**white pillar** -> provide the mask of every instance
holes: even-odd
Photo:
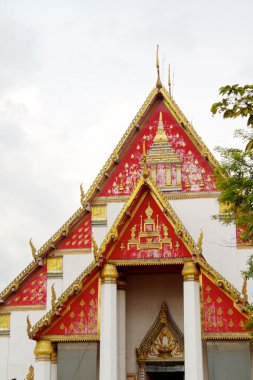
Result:
[[[185,262],[182,274],[184,278],[184,341],[185,373],[185,380],[203,380],[203,365],[202,350],[201,331],[200,308],[200,300],[199,277],[199,272],[195,263],[193,262]]]
[[[119,278],[117,284],[117,324],[118,346],[118,380],[126,380],[126,282],[124,274],[119,274]]]
[[[51,355],[51,379],[49,380],[57,380],[57,356],[56,347],[53,347],[53,351]]]
[[[40,340],[42,341],[37,341],[36,346],[34,351],[35,357],[34,376],[34,380],[51,380],[51,362],[50,358],[53,351],[51,342],[49,341],[44,341]]]
[[[102,283],[101,288],[101,309],[100,332],[100,367],[99,380],[117,380],[117,286],[116,284],[118,273],[115,265],[109,264],[105,264],[101,274]]]

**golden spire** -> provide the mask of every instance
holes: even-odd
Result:
[[[170,65],[169,63],[168,74],[168,83],[169,93],[171,97],[171,74]]]
[[[85,198],[85,194],[83,189],[83,185],[81,182],[80,187],[80,191],[81,195],[80,200],[82,206],[84,207],[85,201],[84,203]]]
[[[35,260],[36,257],[36,249],[33,243],[32,242],[32,238],[30,238],[29,243],[31,249],[32,255]]]
[[[54,283],[51,287],[51,302],[52,308],[54,308],[56,303],[56,293],[54,287],[55,284]]]
[[[157,45],[156,58],[156,62],[157,74],[157,78],[156,87],[159,89],[163,88],[162,87],[162,83],[160,77],[160,72],[159,57],[158,55],[159,45]]]
[[[244,278],[242,289],[242,293],[244,302],[247,302],[248,298],[247,289],[247,278],[245,275]]]
[[[31,328],[32,326],[29,318],[29,314],[27,317],[27,333],[29,337],[30,335]]]
[[[148,178],[149,175],[146,162],[146,148],[145,144],[146,140],[144,137],[143,142],[143,155],[142,153],[143,159],[143,170],[142,172],[143,176],[145,179]]]
[[[162,112],[160,111],[159,117],[159,121],[163,121]]]

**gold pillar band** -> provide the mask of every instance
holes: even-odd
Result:
[[[52,341],[48,341],[40,340],[41,341],[37,341],[36,346],[34,350],[35,357],[37,361],[49,361],[50,359],[50,357],[53,352],[53,348],[51,342]]]
[[[196,265],[193,261],[188,261],[190,262],[185,262],[184,265],[182,272],[182,276],[184,277],[184,281],[198,281],[200,273]]]
[[[118,274],[116,266],[113,264],[107,264],[109,263],[105,264],[103,268],[101,273],[101,277],[102,283],[109,283],[116,284],[118,276]]]

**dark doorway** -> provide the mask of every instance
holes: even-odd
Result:
[[[152,380],[184,380],[184,372],[152,372],[154,373],[150,372],[152,373],[148,373],[147,379]]]

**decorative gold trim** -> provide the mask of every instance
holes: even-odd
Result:
[[[45,359],[50,359],[50,355],[51,355],[53,351],[53,347],[52,346],[51,341],[47,340],[40,340],[36,342],[36,345],[34,351],[35,356],[36,360]]]
[[[184,281],[199,281],[200,272],[199,271],[196,265],[193,261],[188,261],[184,263],[184,266],[182,272],[182,276],[184,277]]]
[[[57,250],[56,249],[55,254],[67,255],[70,254],[74,255],[72,254],[90,254],[88,253],[92,254],[92,249],[90,248],[87,248],[83,249],[63,249]]]
[[[184,337],[183,335],[172,318],[169,312],[167,305],[163,303],[160,310],[158,315],[155,321],[145,336],[141,343],[139,348],[136,349],[137,353],[137,359],[138,363],[152,361],[150,362],[159,361],[165,362],[168,361],[184,361]]]
[[[164,197],[168,200],[172,200],[191,199],[201,199],[218,198],[220,194],[217,190],[217,192],[192,192],[187,193],[182,192],[178,191],[180,192],[174,192],[164,193]],[[124,203],[128,200],[130,196],[117,196],[113,197],[112,196],[108,197],[99,197],[93,201],[94,204],[99,203],[97,204],[104,203]]]
[[[10,333],[10,313],[1,313],[0,316],[0,335],[9,335]]]
[[[110,260],[110,262],[118,266],[150,266],[148,265],[156,266],[180,264],[184,264],[186,261],[190,261],[193,259],[191,258],[181,258],[175,259],[177,258],[173,258],[169,259],[142,259],[122,260]]]
[[[45,340],[48,340],[52,342],[71,342],[76,341],[80,342],[85,341],[99,341],[100,339],[100,338],[99,334],[93,334],[81,335],[75,334],[77,335],[54,335],[42,336],[41,338]]]
[[[248,245],[244,244],[239,245],[241,244],[236,244],[236,248],[239,249],[253,249],[253,245],[252,244]]]
[[[160,203],[160,207],[166,215],[170,223],[173,227],[175,231],[191,253],[192,254],[198,255],[198,249],[191,236],[182,223],[175,212],[166,199],[161,191],[157,187],[154,183],[150,177],[146,178],[142,177],[137,184],[131,196],[122,209],[120,213],[116,219],[110,230],[103,241],[98,252],[98,257],[104,253],[106,249],[110,242],[118,240],[119,236],[118,228],[121,223],[127,212],[138,195],[142,187],[148,187],[151,195],[155,200],[156,202]],[[112,247],[107,254],[107,259],[109,258],[113,247]],[[124,233],[125,225],[120,234],[120,236]],[[145,196],[148,190],[144,190],[143,198]],[[113,260],[114,262],[117,260]]]
[[[228,296],[234,303],[234,307],[240,312],[245,315],[245,317],[249,318],[249,314],[247,310],[247,305],[245,304],[243,295],[231,284],[222,276],[209,264],[202,258],[198,256],[197,261],[197,262],[203,270],[205,274],[212,282],[218,286],[220,290]],[[237,306],[236,301],[240,302],[242,306],[242,310]],[[202,283],[202,277],[201,279],[201,285]]]
[[[29,306],[4,306],[0,308],[1,312],[5,312],[20,311],[38,310],[46,310],[46,305],[40,306],[33,305]]]
[[[246,332],[244,333],[238,333],[234,332],[236,333],[202,333],[202,339],[206,340],[210,339],[219,340],[250,340],[252,339],[251,334]]]

